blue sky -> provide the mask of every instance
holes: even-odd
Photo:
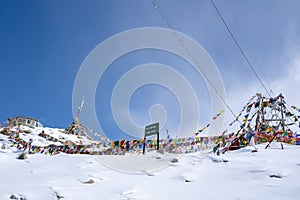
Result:
[[[150,1],[144,0],[123,1],[119,0],[108,1],[81,1],[77,0],[49,1],[7,1],[3,0],[0,7],[0,41],[1,91],[0,118],[3,122],[9,117],[15,115],[28,115],[38,118],[44,125],[52,127],[67,127],[72,121],[72,91],[77,72],[86,56],[100,43],[106,39],[121,32],[135,28],[150,27],[158,27],[167,28],[167,26]],[[296,0],[264,0],[260,1],[246,0],[242,1],[232,0],[214,0],[217,6],[259,75],[263,80],[269,90],[273,91],[274,95],[283,92],[291,104],[299,105],[300,94],[298,90],[300,67],[299,51],[300,37],[300,2]],[[168,17],[175,29],[191,37],[204,47],[216,64],[222,76],[225,86],[227,97],[227,101],[234,111],[238,112],[245,102],[256,92],[265,93],[255,76],[248,66],[213,9],[208,0],[194,1],[166,1],[156,0],[160,7]],[[210,118],[210,97],[202,77],[196,74],[192,67],[182,59],[164,52],[149,49],[130,53],[121,57],[110,66],[99,83],[96,94],[96,107],[97,115],[106,135],[113,139],[130,138],[115,125],[110,109],[110,99],[113,87],[117,80],[127,71],[138,65],[151,62],[162,63],[172,67],[182,73],[188,79],[195,90],[199,103],[201,116],[198,128],[206,124]],[[172,93],[163,87],[155,85],[146,85],[135,92],[130,103],[132,118],[142,126],[149,121],[147,111],[153,104],[162,103],[169,114],[166,127],[173,137],[176,132],[180,118],[177,100]],[[227,112],[226,121],[230,121],[231,116]]]

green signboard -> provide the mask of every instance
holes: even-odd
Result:
[[[145,134],[146,138],[148,136],[154,135],[159,133],[159,123],[155,123],[150,125],[149,125],[145,127]]]
[[[145,133],[143,145],[143,154],[145,154],[146,141],[146,137],[148,136],[157,135],[157,150],[159,150],[159,123],[155,123],[150,125],[145,126]]]

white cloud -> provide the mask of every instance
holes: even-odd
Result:
[[[299,85],[300,81],[300,54],[295,56],[291,56],[290,59],[285,68],[286,73],[282,73],[281,76],[279,75],[274,79],[267,84],[271,86],[273,96],[277,96],[278,94],[282,93],[285,98],[289,110],[293,110],[289,107],[293,105],[300,107],[300,89]],[[227,92],[227,102],[232,110],[237,115],[250,98],[257,93],[261,93],[266,96],[266,92],[263,89],[258,80],[254,83],[250,82],[247,84],[243,83],[243,84],[231,86]],[[234,119],[234,117],[227,108],[226,119],[224,126],[224,129],[228,128],[228,124]],[[232,131],[236,130],[232,127]]]
[[[282,92],[288,104],[293,105],[291,104],[299,105],[300,103],[300,91],[299,87],[300,79],[300,56],[295,56],[295,57],[291,59],[290,63],[288,63],[286,68],[287,72],[286,74],[282,76],[278,76],[278,79],[274,80],[271,84],[276,92]]]

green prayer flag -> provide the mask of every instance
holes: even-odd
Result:
[[[220,147],[220,143],[219,143],[213,148],[213,152],[216,153],[216,152]]]

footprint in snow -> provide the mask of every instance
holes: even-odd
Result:
[[[278,172],[274,171],[276,172],[270,172],[269,175],[270,178],[278,178],[276,179],[280,178],[283,178],[288,176],[288,174],[283,172]]]
[[[128,200],[134,200],[138,199],[134,197],[135,190],[130,190],[128,191],[127,191],[120,193],[121,198],[125,200],[125,199]]]
[[[217,163],[223,162],[226,163],[228,162],[228,160],[218,156],[208,156],[211,160],[212,162]]]

